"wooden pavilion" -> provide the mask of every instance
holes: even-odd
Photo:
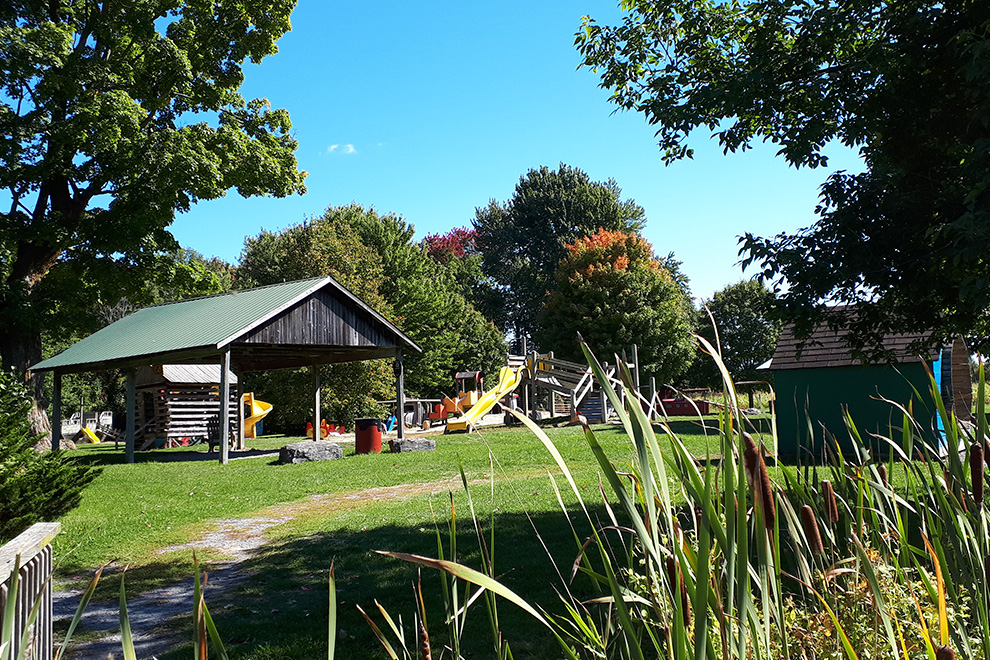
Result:
[[[53,448],[59,447],[61,423],[61,375],[117,368],[127,370],[127,389],[126,461],[134,461],[136,421],[136,375],[139,368],[155,364],[218,364],[220,372],[219,400],[231,399],[231,373],[318,366],[326,364],[386,358],[394,358],[398,409],[404,409],[403,354],[409,351],[421,353],[422,349],[388,320],[331,277],[322,277],[197,298],[144,308],[96,332],[58,354],[31,367],[32,371],[54,373]],[[314,428],[320,428],[320,392],[319,369],[313,368]],[[231,437],[231,421],[228,415],[220,415],[220,439]],[[229,462],[229,442],[221,441],[220,463]],[[238,424],[238,436],[243,438],[242,424]]]

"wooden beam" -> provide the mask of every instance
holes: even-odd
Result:
[[[244,389],[242,381],[242,373],[237,374],[237,411],[238,433],[237,449],[242,451],[246,448],[245,437],[245,420],[246,416],[244,410]]]
[[[125,447],[125,463],[134,463],[135,443],[136,415],[136,368],[127,369],[126,380],[126,424]]]
[[[0,547],[0,584],[4,584],[13,572],[13,568],[16,558],[20,557],[21,566],[35,556],[61,532],[61,524],[57,522],[51,523],[36,523],[10,541]]]
[[[62,422],[61,403],[62,391],[61,373],[56,371],[53,374],[53,407],[51,445],[51,449],[54,451],[59,451],[62,437]]]
[[[404,388],[404,373],[403,352],[401,348],[396,349],[394,369],[396,380],[397,408],[397,438],[402,441],[405,437],[404,430],[405,395]]]
[[[312,364],[313,374],[314,403],[313,422],[313,440],[316,441],[320,439],[321,435],[321,391],[320,368],[318,364]]]
[[[229,461],[230,417],[229,413],[230,393],[230,381],[229,377],[231,360],[231,354],[229,348],[222,354],[220,362],[221,370],[219,412],[220,410],[220,454],[219,463],[226,465]]]
[[[634,343],[632,346],[633,376],[633,380],[634,388],[638,394],[640,391],[640,370],[638,350],[638,345]]]

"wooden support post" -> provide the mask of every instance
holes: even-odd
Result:
[[[549,392],[550,408],[550,419],[554,418],[556,415],[556,399],[555,392],[552,388]],[[548,354],[548,359],[553,360],[554,358],[554,354],[551,350]]]
[[[632,346],[633,376],[633,382],[635,390],[638,394],[640,391],[640,375],[638,351],[638,345],[634,343]]]
[[[657,406],[657,397],[656,380],[654,376],[650,376],[650,390],[651,422],[655,416],[656,418]]]
[[[320,365],[315,364],[312,366],[313,372],[314,404],[313,419],[313,440],[316,441],[321,438],[321,390]]]
[[[230,381],[229,377],[231,360],[230,360],[231,354],[229,348],[221,355],[221,376],[219,392],[220,398],[220,456],[219,460],[220,464],[227,464],[229,460],[230,417],[229,413],[230,393]]]
[[[245,420],[247,416],[244,411],[244,394],[241,374],[236,374],[238,382],[237,385],[237,412],[238,432],[237,449],[242,451],[246,448],[245,435]]]
[[[397,438],[402,441],[405,437],[404,430],[405,398],[404,385],[404,372],[403,353],[401,348],[396,350],[396,356],[394,366],[394,371],[396,379],[397,411]]]
[[[133,463],[135,458],[136,412],[136,369],[132,368],[127,371],[126,378],[126,420],[125,443],[125,463]]]
[[[61,399],[62,395],[61,388],[61,373],[57,371],[53,371],[53,412],[52,423],[51,448],[54,452],[60,449],[62,434],[62,424]]]
[[[525,336],[522,339],[522,352],[528,376],[526,384],[523,391],[523,411],[525,416],[530,419],[530,391],[533,386],[535,365],[530,361],[530,357],[527,351],[527,342]]]
[[[534,378],[534,385],[530,391],[531,402],[530,403],[530,409],[534,418],[537,414],[538,403],[537,398],[538,398],[536,382]],[[531,357],[534,375],[539,366],[537,364],[538,360],[538,353],[533,350]]]

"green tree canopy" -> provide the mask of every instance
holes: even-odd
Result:
[[[631,199],[621,200],[621,190],[614,180],[594,183],[584,171],[561,164],[556,171],[545,167],[530,170],[517,184],[513,197],[502,205],[493,199],[487,207],[477,209],[473,224],[477,232],[476,244],[482,255],[482,269],[494,282],[503,301],[505,317],[497,320],[505,330],[512,330],[516,337],[532,337],[537,327],[537,316],[547,294],[554,287],[554,270],[567,253],[566,245],[600,230],[639,232],[645,224],[645,211]]]
[[[697,334],[703,336],[714,346],[721,347],[723,361],[733,379],[738,381],[761,380],[766,376],[756,371],[756,367],[772,357],[783,325],[774,314],[775,296],[762,282],[751,280],[728,285],[703,303],[703,308],[697,316]],[[717,366],[710,357],[704,356],[697,359],[692,365],[688,378],[690,384],[717,388],[721,386],[722,378]]]
[[[379,284],[384,276],[382,258],[376,251],[362,243],[354,227],[366,210],[356,204],[346,207],[330,208],[321,216],[276,232],[262,231],[258,236],[246,238],[235,277],[236,287],[248,288],[326,275],[330,275],[389,319],[396,320],[395,312],[379,292]],[[375,416],[385,412],[374,402],[394,397],[394,378],[390,365],[383,360],[325,366],[321,368],[323,414],[330,422],[350,427],[354,417]],[[304,394],[311,390],[312,374],[307,370],[248,373],[244,385],[256,392],[257,396],[273,404],[274,408],[266,423],[272,430],[299,434],[312,418],[312,399]]]
[[[501,333],[465,300],[452,270],[430,258],[423,246],[414,241],[414,227],[395,214],[382,214],[355,204],[328,208],[323,215],[277,233],[267,232],[246,240],[237,274],[238,285],[248,287],[324,275],[333,276],[403,330],[424,349],[424,354],[406,357],[406,387],[410,394],[432,396],[451,387],[450,371],[468,369],[492,370],[504,360],[505,348]],[[372,402],[394,397],[394,378],[390,365],[384,361],[326,366],[321,375],[326,391],[323,402],[332,421],[347,423],[356,416],[381,413]],[[283,415],[298,415],[300,424],[309,419],[298,394],[308,388],[309,374],[284,374],[252,375],[249,383],[283,411]]]
[[[438,261],[430,257],[424,244],[413,242],[414,227],[393,214],[380,215],[370,211],[355,218],[354,227],[362,242],[381,256],[385,274],[379,285],[379,291],[395,311],[400,327],[424,349],[424,355],[410,355],[406,363],[406,383],[411,392],[424,396],[450,390],[452,383],[449,372],[467,370],[492,371],[504,361],[506,349],[502,334],[469,301],[460,278],[464,273],[464,263],[457,259]]]
[[[232,187],[245,196],[265,194],[281,196],[304,191],[304,173],[298,172],[288,114],[259,99],[247,101],[239,95],[245,61],[258,62],[277,51],[276,42],[287,29],[294,0],[257,3],[238,0],[122,0],[115,3],[23,0],[0,5],[0,168],[4,207],[0,212],[0,352],[4,367],[22,373],[42,356],[41,330],[62,301],[88,286],[107,304],[136,294],[132,281],[146,282],[162,254],[178,247],[166,229],[177,211],[187,211],[196,200],[221,197]],[[35,406],[35,428],[48,428],[42,411]],[[34,379],[36,396],[40,394],[40,379]]]
[[[684,372],[692,361],[695,341],[691,338],[693,310],[687,291],[678,283],[663,261],[655,256],[651,245],[640,236],[621,232],[602,231],[567,246],[567,255],[559,264],[555,274],[556,285],[548,297],[539,317],[540,324],[537,339],[542,347],[554,351],[559,358],[585,362],[577,338],[579,332],[595,353],[608,359],[614,354],[629,350],[632,344],[637,344],[641,371],[655,376],[662,382],[669,383]]]
[[[850,319],[856,345],[875,346],[886,333],[935,330],[934,342],[956,333],[987,335],[990,315],[990,263],[984,254],[990,231],[990,6],[982,0],[829,3],[816,0],[753,0],[718,3],[705,0],[633,0],[621,26],[603,27],[588,18],[576,41],[587,65],[599,72],[616,105],[644,113],[655,127],[666,161],[691,156],[688,140],[695,128],[713,132],[725,151],[745,150],[754,140],[771,141],[791,165],[814,167],[825,164],[824,148],[833,141],[858,149],[867,169],[861,174],[835,173],[823,184],[817,223],[796,233],[767,238],[746,234],[742,240],[743,264],[759,263],[762,278],[773,283],[783,309],[798,322],[798,333],[807,333],[822,318],[826,303],[839,302],[857,306]]]
[[[477,232],[474,228],[458,227],[442,234],[431,234],[426,236],[421,243],[431,258],[446,267],[456,280],[464,297],[480,312],[499,327],[505,327],[505,306],[502,297],[491,279],[485,273],[482,267],[483,257],[477,245]]]

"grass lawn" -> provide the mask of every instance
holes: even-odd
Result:
[[[297,501],[295,518],[266,532],[269,542],[247,564],[256,575],[240,589],[209,604],[232,658],[326,658],[327,605],[326,582],[330,562],[335,562],[339,605],[338,658],[387,658],[354,606],[360,605],[371,614],[377,601],[412,626],[414,566],[374,553],[381,549],[437,556],[437,528],[446,537],[453,501],[458,534],[458,560],[480,568],[477,542],[465,493],[460,485],[460,464],[470,482],[474,507],[486,535],[494,528],[495,571],[506,585],[552,611],[560,589],[576,555],[575,534],[583,540],[588,530],[570,528],[577,516],[563,516],[548,475],[558,472],[541,442],[525,429],[500,427],[479,433],[438,436],[436,452],[356,456],[346,443],[344,460],[277,466],[271,457],[247,458],[222,467],[214,460],[178,460],[175,449],[137,453],[137,463],[127,466],[112,445],[85,446],[73,453],[82,460],[103,466],[103,473],[87,488],[80,506],[65,516],[55,548],[61,577],[85,573],[109,561],[130,565],[127,575],[128,594],[135,595],[162,581],[192,580],[192,556],[189,550],[161,554],[161,549],[197,538],[214,520],[253,516],[274,506]],[[586,501],[600,505],[597,465],[578,428],[546,428],[567,462]],[[559,656],[555,642],[512,605],[501,604],[501,630],[513,635],[510,641],[516,658]],[[484,604],[478,601],[469,619],[468,650],[478,657],[490,655],[491,644]],[[617,426],[594,427],[610,459],[619,467],[632,456],[628,440]],[[432,634],[443,633],[439,575],[426,571],[423,578]],[[717,438],[707,439],[696,422],[677,421],[674,429],[698,456],[717,451]],[[298,439],[272,436],[251,441],[251,449],[273,449]],[[367,489],[413,485],[392,495]],[[117,580],[108,577],[102,595],[116,594]],[[574,505],[573,496],[561,481],[565,505]],[[189,647],[161,659],[189,657]],[[310,495],[334,494],[313,503]]]

